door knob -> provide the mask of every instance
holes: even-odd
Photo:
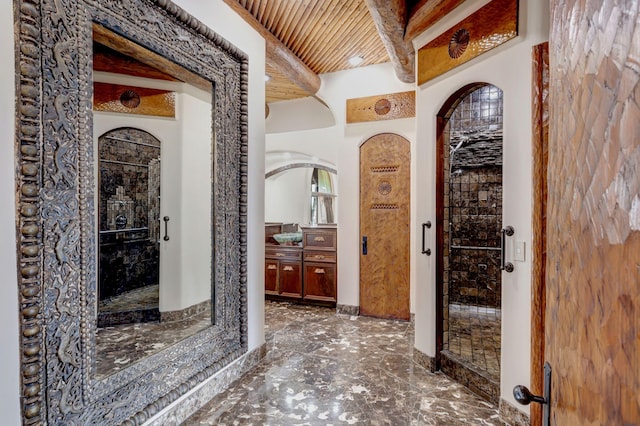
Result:
[[[522,385],[518,385],[513,388],[513,395],[517,402],[523,405],[528,405],[532,402],[536,402],[542,404],[546,403],[545,399],[541,396],[536,395],[532,394],[526,386]]]
[[[532,402],[540,403],[543,406],[542,421],[543,426],[550,426],[550,406],[551,384],[551,377],[552,369],[549,363],[545,361],[544,368],[544,379],[543,386],[544,396],[534,395],[525,385],[518,385],[513,388],[513,394],[516,401],[523,405],[528,405]]]

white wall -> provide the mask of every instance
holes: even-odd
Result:
[[[459,88],[472,82],[487,82],[497,86],[504,91],[504,104],[503,225],[513,225],[517,233],[511,240],[525,241],[528,252],[531,245],[531,47],[548,39],[548,5],[536,0],[520,0],[520,37],[471,62],[419,87],[417,95],[417,135],[416,154],[418,164],[416,186],[435,189],[436,116],[445,101]],[[515,272],[503,273],[502,290],[502,330],[501,397],[521,408],[512,397],[512,388],[518,384],[530,384],[530,308],[531,286],[531,255],[527,253],[525,262],[515,262]],[[417,298],[415,347],[430,356],[435,356],[435,257],[415,257],[412,264]],[[415,42],[417,49],[484,4],[485,2],[465,2],[453,15],[419,37]],[[416,217],[419,222],[435,221],[435,191],[417,191]],[[435,228],[431,229],[428,242],[435,248]],[[508,246],[508,259],[513,259],[512,246]],[[420,250],[416,240],[413,252]]]
[[[221,0],[202,1],[198,0],[173,0],[176,4],[195,16],[203,23],[243,51],[249,56],[249,102],[248,109],[249,125],[248,218],[247,231],[248,343],[249,351],[264,343],[264,171],[265,143],[264,139],[265,125],[264,116],[265,94],[264,88],[265,62],[265,53],[264,40],[245,22]]]
[[[309,168],[293,168],[274,175],[265,180],[265,222],[275,222],[304,224],[309,223],[311,191],[311,174],[313,169]]]
[[[181,245],[181,278],[179,285],[181,293],[178,306],[167,310],[183,309],[211,298],[212,254],[212,195],[211,191],[212,173],[212,115],[211,94],[187,85],[185,92],[181,94],[178,105],[182,136],[178,142],[182,144],[182,167],[180,201],[182,211],[181,215],[179,237]],[[165,300],[167,307],[172,302]]]
[[[11,1],[2,1],[0,5],[0,48],[5,58],[0,63],[0,127],[2,134],[0,149],[0,269],[4,273],[0,287],[0,366],[0,410],[3,425],[20,425],[19,377],[18,302],[16,255],[15,200],[14,132],[15,120],[15,88],[13,18],[13,6]]]
[[[298,131],[323,128],[335,125],[335,119],[330,109],[317,98],[311,96],[303,98],[287,101],[273,102],[269,104],[269,114],[266,120],[266,133],[275,133],[293,131]]]
[[[412,150],[414,149],[415,131],[415,119],[403,119],[346,125],[346,99],[412,90],[415,86],[400,82],[395,76],[392,66],[388,63],[321,75],[322,83],[318,96],[330,107],[336,122],[333,127],[304,131],[295,131],[267,134],[266,139],[266,152],[283,151],[299,152],[318,157],[335,165],[337,170],[338,206],[338,304],[359,306],[359,251],[360,247],[359,226],[359,146],[370,137],[383,132],[397,133],[412,142]],[[284,102],[279,105],[284,110],[288,103]],[[416,227],[412,217],[412,229]],[[289,105],[294,110],[295,103]],[[414,311],[412,298],[412,312]]]

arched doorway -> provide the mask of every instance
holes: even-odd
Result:
[[[438,114],[437,175],[437,278],[438,322],[437,345],[439,366],[441,370],[497,404],[499,399],[501,336],[501,252],[500,248],[502,217],[502,104],[503,94],[499,88],[485,83],[476,83],[464,87],[450,97]]]
[[[98,200],[99,246],[98,326],[103,327],[121,324],[156,321],[160,320],[159,299],[160,252],[160,160],[161,142],[148,132],[134,128],[120,128],[109,131],[98,138],[99,168],[99,195]]]
[[[408,320],[410,316],[409,250],[410,238],[410,142],[397,134],[386,133],[373,136],[360,146],[360,235],[362,244],[360,258],[360,314],[382,318],[390,318]]]

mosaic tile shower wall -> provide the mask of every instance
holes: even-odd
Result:
[[[108,132],[99,138],[100,176],[100,191],[99,207],[100,239],[99,296],[101,301],[141,287],[158,284],[159,275],[160,199],[160,141],[148,133],[134,128],[123,128]]]
[[[485,86],[468,95],[456,108],[450,119],[450,134],[448,196],[450,257],[449,262],[449,303],[471,304],[499,308],[501,289],[500,282],[501,272],[499,266],[500,255],[499,251],[502,207],[502,92],[496,86]]]
[[[488,400],[497,402],[499,395],[500,365],[501,290],[500,249],[500,232],[502,221],[502,110],[503,97],[501,90],[493,86],[482,86],[461,99],[451,114],[448,124],[448,143],[444,151],[444,177],[443,318],[443,351],[442,368],[445,373],[466,384]]]

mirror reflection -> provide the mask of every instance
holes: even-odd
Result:
[[[210,83],[95,24],[94,32],[94,131],[98,178],[96,185],[98,260],[98,295],[96,349],[96,375],[102,377],[115,373],[208,327],[212,322],[211,296],[212,280],[211,261],[212,257],[211,238],[202,238],[203,233],[211,235],[212,199],[211,193],[212,173],[212,88]]]

